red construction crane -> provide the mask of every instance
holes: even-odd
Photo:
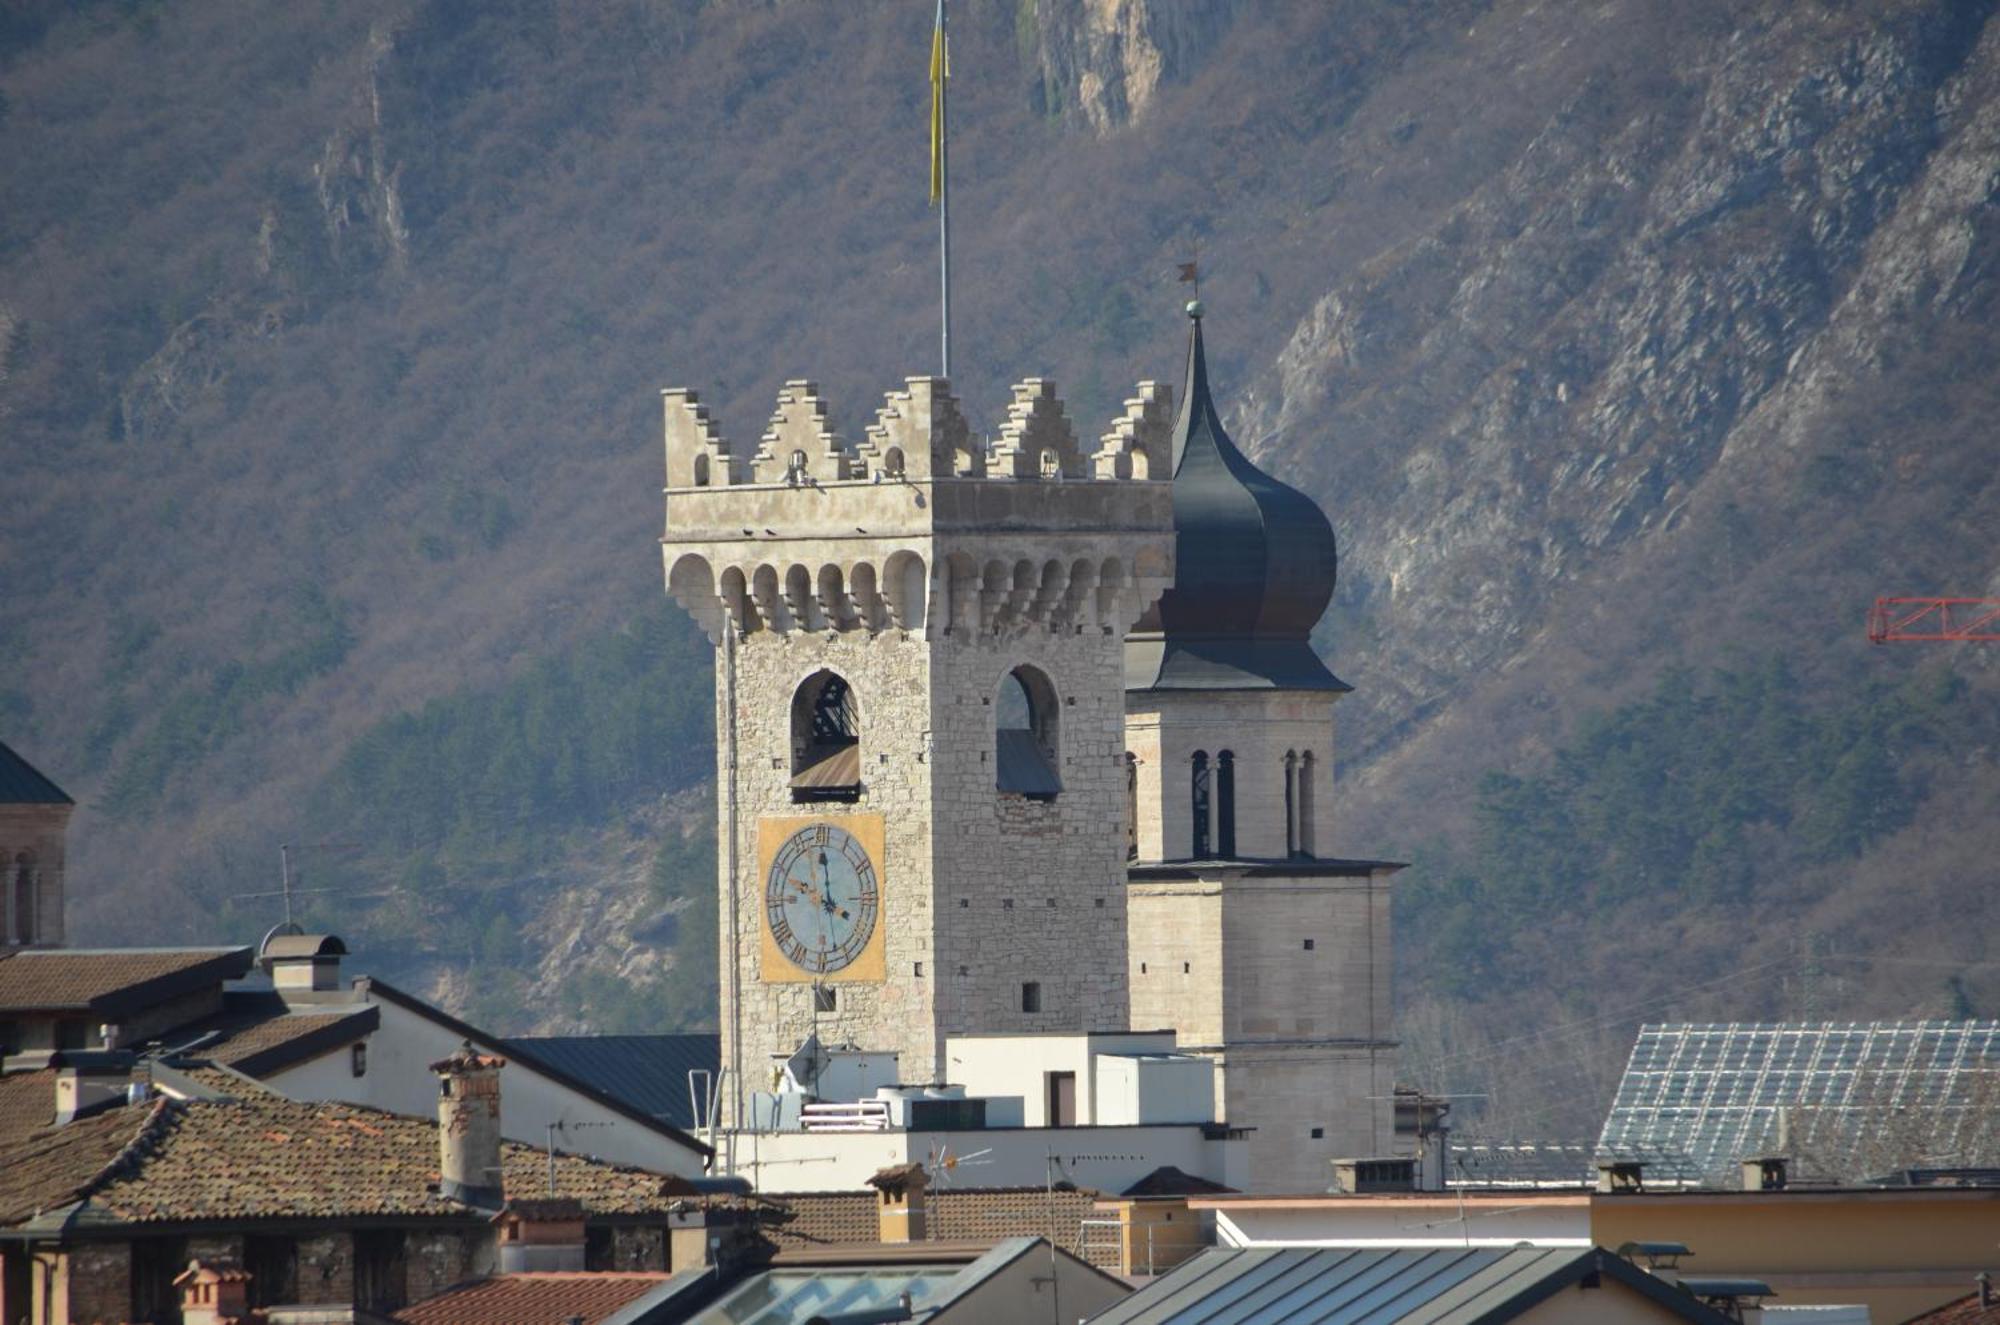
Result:
[[[1912,597],[1877,598],[1869,614],[1868,635],[1871,642],[1942,641],[2000,641],[2000,598]]]

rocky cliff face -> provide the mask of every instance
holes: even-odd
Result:
[[[1164,84],[1183,80],[1214,50],[1241,8],[1238,0],[1022,0],[1018,21],[1023,56],[1031,61],[1032,101],[1037,109],[1050,116],[1073,117],[1094,133],[1105,134],[1142,118]]]
[[[1990,275],[1976,257],[1993,245],[2000,43],[1980,6],[1907,7],[1888,19],[1791,8],[1669,44],[1670,77],[1652,86],[1583,78],[1490,179],[1317,299],[1253,390],[1243,429],[1341,513],[1350,554],[1343,568],[1348,602],[1364,614],[1370,681],[1352,725],[1364,751],[1394,737],[1470,679],[1514,660],[1547,620],[1551,596],[1685,520],[1695,496],[1714,487],[1745,504],[1798,482],[1800,466],[1852,467],[1857,499],[1903,450],[1892,437],[1837,440],[1828,400],[1910,345],[1914,329],[1959,321],[1990,299]],[[1676,619],[1685,606],[1669,601],[1643,606]]]

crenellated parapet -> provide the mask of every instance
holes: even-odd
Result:
[[[991,472],[1015,479],[1082,479],[1090,474],[1053,382],[1032,377],[1014,387],[1009,412],[993,448]]]
[[[748,470],[740,475],[733,473],[729,448],[695,392],[685,387],[663,390],[665,452],[668,489],[722,487],[749,480]]]
[[[1151,381],[1139,382],[1136,396],[1124,402],[1126,409],[1103,437],[1094,459],[1096,477],[1111,479],[1163,480],[1171,478],[1171,451],[1174,416],[1172,385]]]
[[[810,381],[787,382],[755,454],[737,457],[690,391],[667,392],[665,555],[669,590],[710,634],[904,632],[937,639],[1093,631],[1122,636],[1173,580],[1172,509],[1165,453],[1171,390],[1143,382],[1095,456],[1085,455],[1052,381],[1031,378],[1014,388],[1006,417],[990,445],[971,430],[943,379],[918,377],[890,394],[859,442],[849,443],[832,430],[825,401]]]
[[[761,484],[835,482],[850,479],[855,456],[832,430],[827,417],[827,407],[815,383],[807,380],[787,381],[779,394],[777,406],[751,462],[752,482]]]

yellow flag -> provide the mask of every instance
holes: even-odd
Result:
[[[941,200],[944,188],[945,156],[944,134],[945,130],[945,83],[948,73],[943,3],[939,1],[930,62],[931,110],[930,201],[935,203]]]

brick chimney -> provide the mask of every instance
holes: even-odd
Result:
[[[247,1291],[251,1275],[229,1262],[205,1262],[199,1259],[190,1261],[188,1268],[172,1281],[181,1294],[181,1314],[183,1325],[229,1325],[250,1320]]]
[[[439,1077],[440,1192],[447,1197],[477,1208],[498,1211],[504,1205],[501,1169],[501,1102],[499,1072],[507,1063],[502,1057],[477,1053],[467,1041],[455,1054],[431,1064],[429,1069]]]
[[[499,1229],[499,1269],[501,1273],[546,1272],[580,1272],[585,1269],[586,1217],[582,1202],[574,1198],[511,1199],[492,1221]]]
[[[127,1101],[135,1056],[127,1050],[61,1050],[49,1055],[49,1066],[55,1070],[55,1123],[59,1125]]]
[[[926,1241],[928,1236],[926,1201],[928,1174],[921,1163],[912,1162],[879,1170],[867,1182],[878,1191],[878,1239],[884,1245]]]

